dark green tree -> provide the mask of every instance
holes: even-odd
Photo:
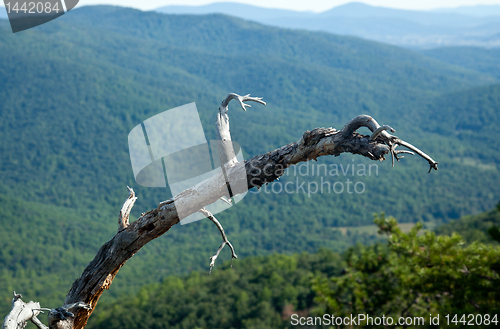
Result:
[[[460,235],[454,233],[450,236],[437,235],[433,232],[422,231],[423,224],[417,224],[407,233],[402,232],[395,218],[382,215],[375,216],[375,222],[379,229],[379,233],[386,235],[388,239],[387,243],[366,247],[359,246],[346,253],[347,266],[342,276],[328,279],[316,278],[313,282],[313,289],[318,296],[317,301],[321,305],[318,310],[321,314],[329,313],[338,316],[349,316],[353,314],[366,314],[373,317],[390,316],[396,321],[401,317],[424,317],[425,326],[429,326],[429,314],[440,315],[440,326],[447,326],[446,315],[451,315],[450,322],[456,313],[459,321],[463,314],[480,314],[495,320],[494,316],[500,309],[499,300],[500,296],[499,275],[500,247],[476,242],[466,245]],[[455,326],[465,323],[449,323]]]

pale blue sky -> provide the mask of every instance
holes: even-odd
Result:
[[[354,2],[347,0],[308,0],[304,1],[282,0],[225,0],[221,1],[199,0],[81,0],[77,6],[99,4],[110,4],[136,8],[144,10],[149,10],[168,5],[198,5],[207,4],[215,2],[236,2],[250,4],[258,6],[274,8],[282,8],[296,10],[324,11],[345,3]],[[359,1],[367,4],[386,7],[408,9],[430,9],[446,7],[453,7],[484,4],[493,4],[500,5],[500,0],[405,0],[365,0]]]

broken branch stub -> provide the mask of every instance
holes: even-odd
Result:
[[[22,295],[14,293],[14,297],[12,300],[12,306],[11,310],[8,315],[4,319],[4,321],[2,325],[2,329],[12,329],[25,328],[28,321],[32,321],[39,329],[49,329],[45,326],[36,318],[41,312],[40,303],[31,301],[27,303],[22,301]]]
[[[129,224],[129,219],[130,213],[137,199],[137,197],[135,197],[135,193],[132,188],[131,188],[127,186],[129,193],[128,197],[124,203],[120,211],[118,223],[119,223],[119,231],[124,230]]]

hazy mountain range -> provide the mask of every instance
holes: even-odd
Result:
[[[217,3],[201,6],[169,6],[158,8],[157,12],[172,14],[197,14],[220,13],[279,27],[331,32],[336,34],[357,36],[364,38],[407,47],[428,48],[440,46],[455,46],[460,45],[493,47],[500,46],[500,6],[484,6],[464,7],[426,11],[403,10],[372,6],[355,2],[339,6],[327,11],[319,13],[264,8],[244,4],[225,2],[227,3]]]
[[[500,47],[500,5],[489,5],[466,6],[455,8],[444,8],[425,11],[405,10],[377,7],[355,2],[339,6],[320,13],[259,7],[245,4],[226,2],[219,2],[200,6],[189,6],[171,5],[156,9],[157,12],[169,14],[208,14],[219,13],[278,27],[330,32],[335,34],[355,36],[363,38],[406,47],[426,49],[444,46],[463,46]],[[6,19],[7,15],[4,7],[0,7],[0,19]]]
[[[433,10],[435,12],[446,12],[466,15],[471,16],[483,17],[496,16],[500,16],[500,5],[477,5],[475,6],[463,6],[455,8],[444,8]]]

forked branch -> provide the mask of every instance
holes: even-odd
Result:
[[[243,103],[249,101],[255,102],[266,105],[262,98],[252,97],[249,94],[245,96],[240,96],[231,92],[222,102],[219,109],[216,121],[216,132],[218,143],[220,161],[223,171],[228,166],[233,166],[237,161],[231,138],[229,124],[228,110],[229,110],[228,106],[231,100],[236,99],[239,103],[242,109],[246,112],[246,107],[251,107],[251,105]]]
[[[216,134],[218,141],[218,150],[224,181],[227,187],[229,195],[232,198],[234,194],[232,190],[230,181],[227,170],[233,168],[238,162],[231,138],[229,125],[228,108],[230,101],[234,99],[238,100],[241,107],[245,112],[247,107],[252,107],[245,103],[247,101],[251,101],[266,105],[262,98],[250,97],[250,94],[244,96],[240,96],[231,92],[222,102],[219,109],[215,124],[216,126]],[[229,241],[220,222],[206,209],[202,208],[200,211],[203,215],[211,220],[218,228],[222,236],[223,241],[216,254],[210,258],[210,267],[209,274],[210,274],[221,251],[226,244],[230,247],[232,254],[231,263],[237,256],[232,245]],[[227,200],[223,195],[220,199],[232,206],[232,200]]]

